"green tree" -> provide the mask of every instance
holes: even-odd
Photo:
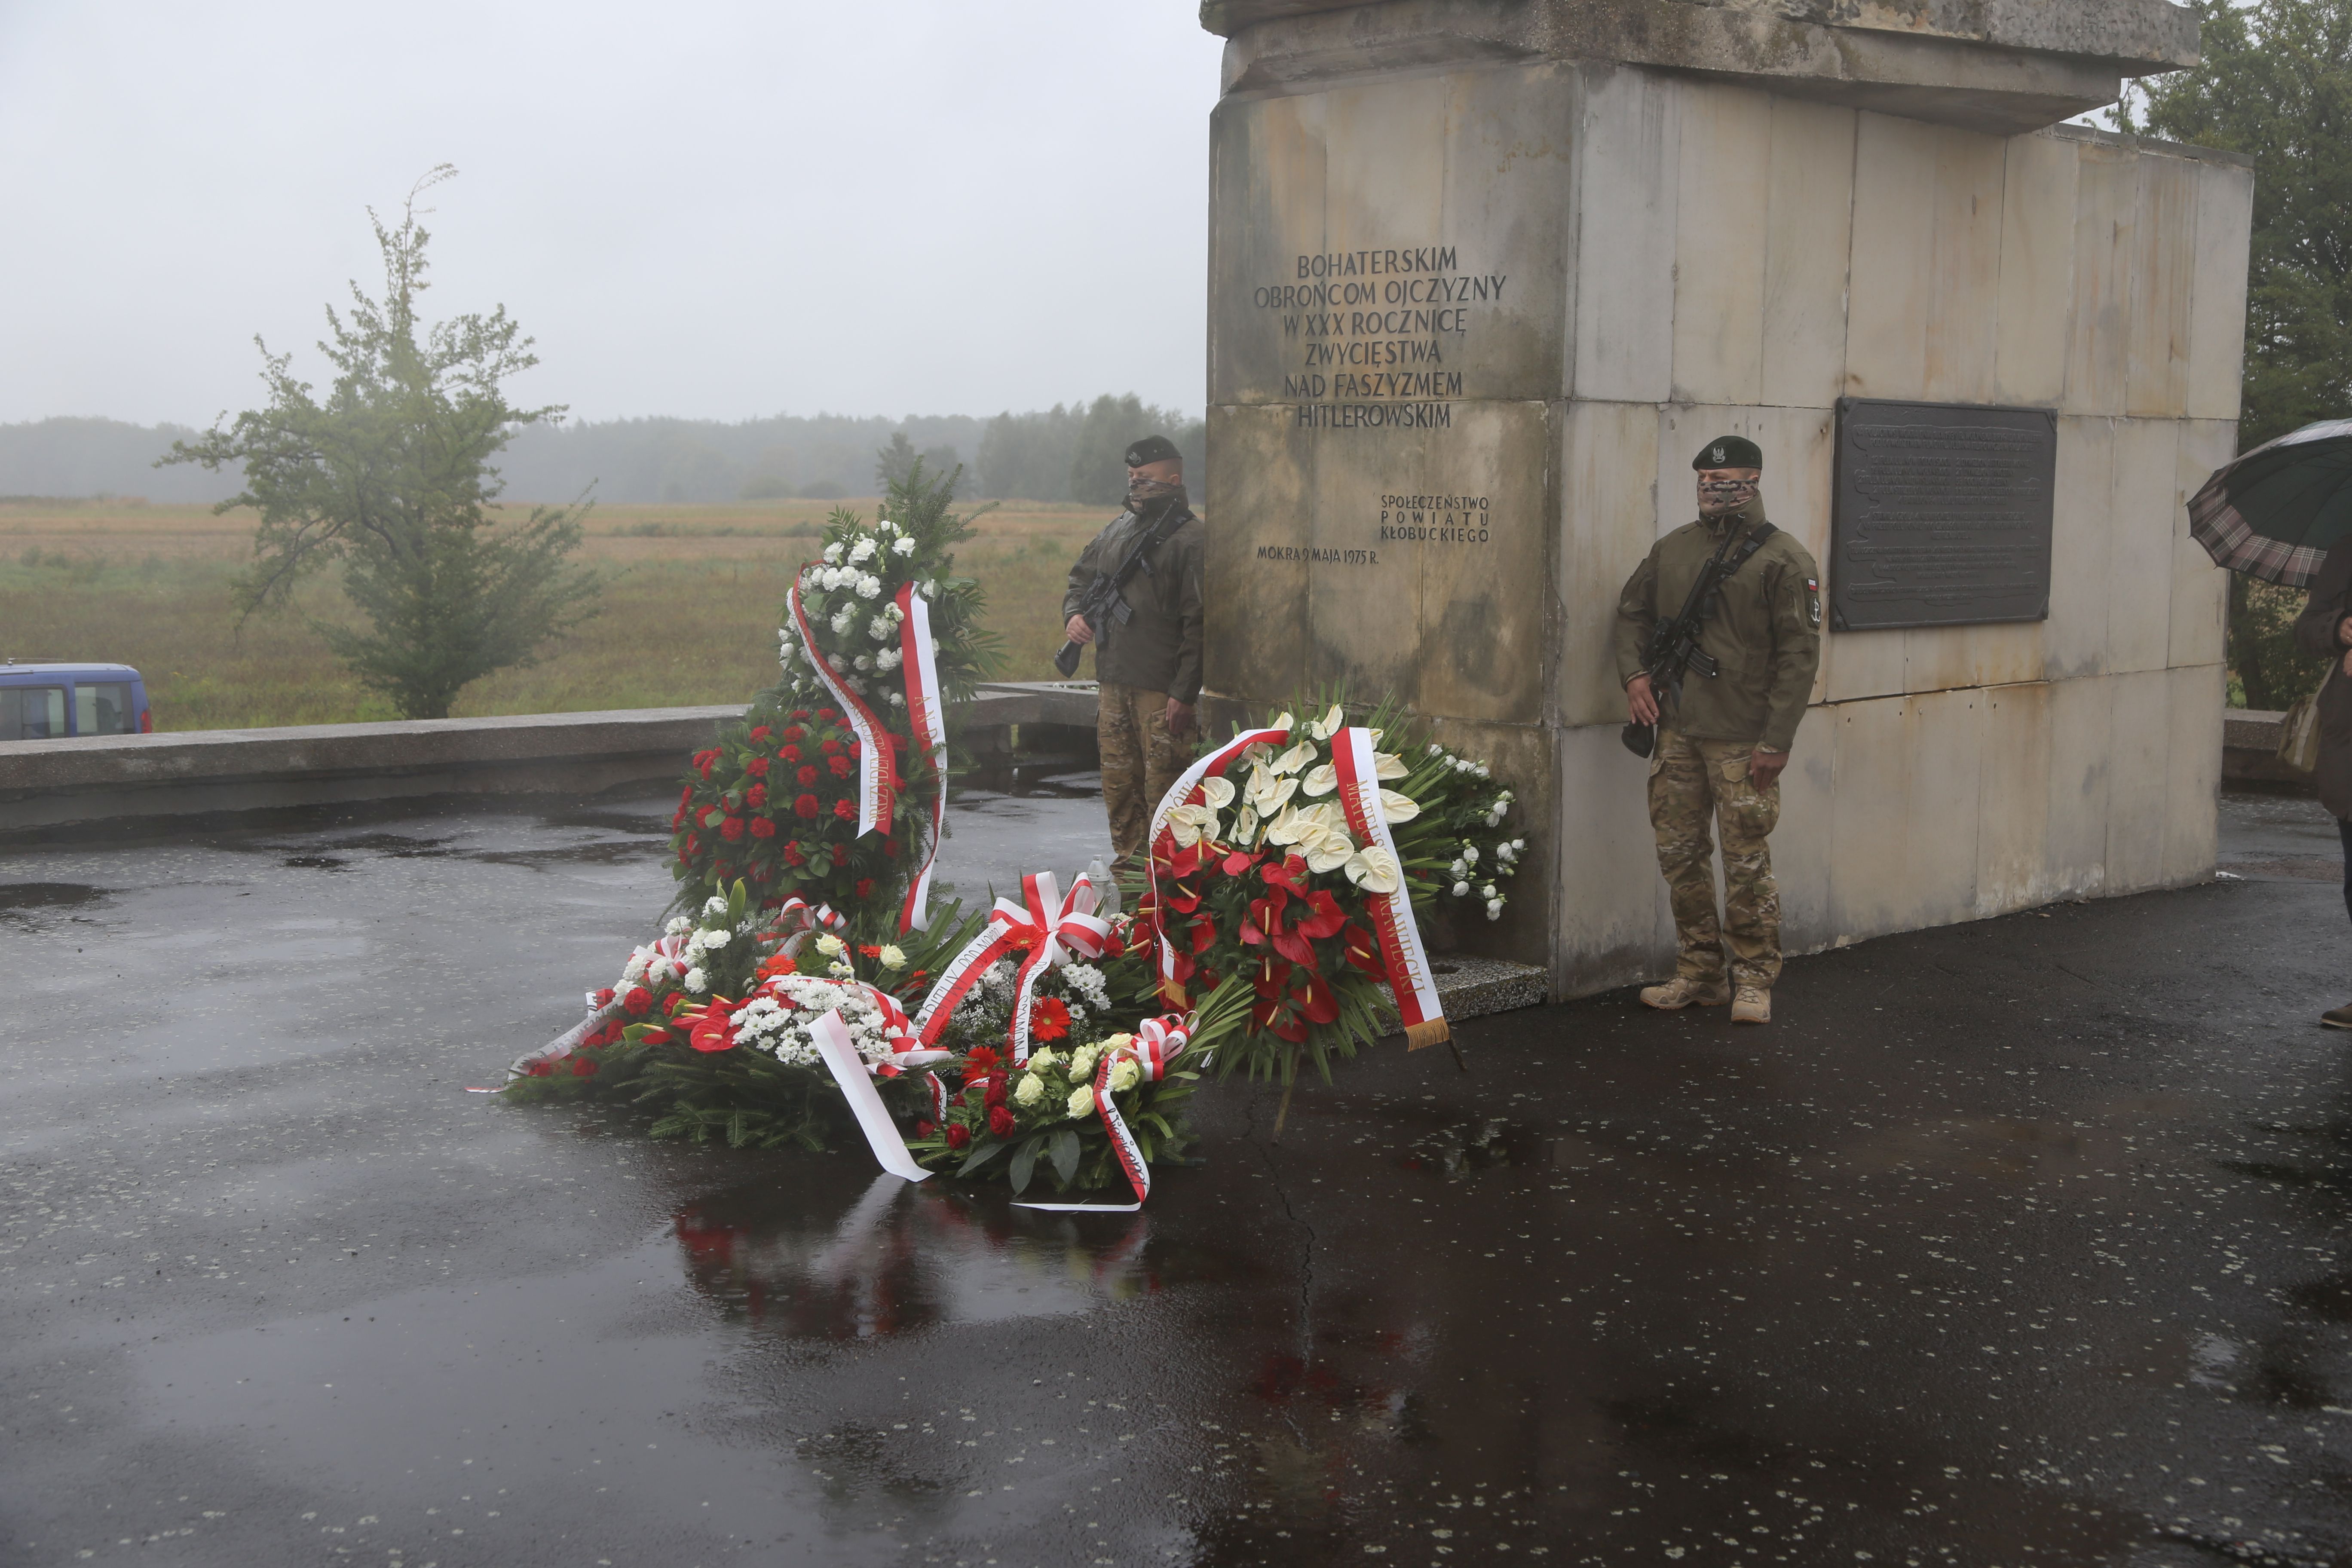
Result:
[[[2240,450],[2249,449],[2312,421],[2352,415],[2352,0],[2260,0],[2242,7],[2224,0],[2199,0],[2201,63],[2196,69],[2155,79],[2120,104],[2115,118],[2123,129],[2251,155],[2256,163]],[[2300,595],[2234,574],[2230,604],[2230,659],[2251,708],[2282,707],[2316,686],[2326,662],[2298,652],[2288,634]]]
[[[486,673],[535,662],[551,641],[593,612],[600,582],[569,559],[581,542],[586,505],[534,508],[526,521],[499,520],[491,507],[502,485],[491,461],[520,426],[560,420],[562,407],[518,408],[507,401],[501,384],[538,362],[504,308],[423,327],[415,312],[427,284],[428,232],[418,224],[417,195],[457,172],[444,163],[412,189],[396,229],[369,212],[386,271],[382,299],[370,299],[354,281],[348,317],[327,308],[331,342],[318,344],[337,373],[323,401],[257,338],[270,402],[171,450],[160,463],[198,463],[212,470],[241,465],[246,489],[215,510],[246,506],[260,512],[253,563],[236,583],[240,622],[257,612],[284,610],[302,579],[339,561],[343,594],[368,622],[368,631],[313,621],[338,657],[405,718],[444,718],[460,689]]]

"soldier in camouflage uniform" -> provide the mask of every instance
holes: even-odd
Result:
[[[1143,848],[1151,813],[1190,761],[1190,735],[1202,679],[1204,526],[1187,507],[1180,452],[1166,437],[1153,436],[1135,442],[1125,453],[1129,479],[1128,508],[1087,546],[1071,570],[1064,606],[1066,636],[1076,643],[1095,645],[1099,689],[1098,736],[1104,795],[1117,858]],[[1129,619],[1094,626],[1080,612],[1087,588],[1100,573],[1111,573],[1155,530],[1161,538],[1121,590],[1131,613]]]
[[[1632,720],[1658,726],[1648,785],[1650,813],[1678,934],[1675,978],[1641,992],[1643,1004],[1663,1010],[1733,1003],[1733,1022],[1764,1024],[1770,1019],[1770,992],[1780,968],[1779,904],[1767,841],[1780,813],[1779,780],[1811,692],[1821,654],[1818,570],[1808,552],[1787,532],[1769,528],[1758,492],[1763,454],[1748,439],[1728,436],[1704,447],[1697,458],[1699,518],[1662,538],[1625,585],[1618,607],[1614,645]],[[1701,629],[1700,646],[1720,667],[1717,677],[1686,674],[1679,699],[1664,715],[1643,663],[1655,625],[1678,614],[1702,570],[1730,533],[1733,552],[1760,528],[1769,531],[1763,542],[1720,589]],[[1721,832],[1725,873],[1722,921],[1717,921],[1710,820]],[[1727,984],[1725,939],[1731,953]]]

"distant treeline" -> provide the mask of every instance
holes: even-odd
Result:
[[[619,503],[711,502],[791,497],[827,498],[877,493],[877,470],[899,436],[933,468],[964,466],[963,496],[1111,504],[1124,492],[1123,448],[1144,433],[1165,433],[1185,452],[1188,487],[1197,502],[1203,490],[1204,427],[1199,420],[1146,405],[1130,395],[985,419],[966,416],[872,417],[781,416],[736,423],[655,417],[529,427],[520,432],[499,461],[509,500],[562,502],[590,489],[596,500]],[[152,467],[175,439],[192,439],[200,432],[180,425],[142,426],[102,418],[60,417],[0,426],[0,497],[142,496],[157,502],[217,501],[238,492],[236,477],[186,466]]]

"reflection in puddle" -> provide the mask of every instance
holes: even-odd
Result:
[[[1151,1222],[1143,1215],[1097,1217],[1039,1214],[1003,1205],[990,1210],[968,1195],[878,1175],[845,1211],[807,1189],[827,1185],[815,1172],[791,1192],[745,1186],[690,1204],[676,1215],[675,1231],[693,1285],[734,1317],[793,1338],[844,1340],[891,1335],[930,1326],[1076,1312],[1160,1289],[1171,1279],[1229,1271],[1216,1259],[1149,1258]]]
[[[323,855],[309,854],[288,857],[281,863],[289,868],[309,868],[333,871],[342,871],[351,868],[344,859]]]
[[[1486,1119],[1443,1127],[1414,1141],[1400,1163],[1405,1170],[1431,1170],[1450,1176],[1490,1169],[1537,1165],[1547,1162],[1551,1154],[1552,1134],[1499,1119]]]
[[[34,923],[34,912],[76,909],[100,902],[112,896],[107,889],[82,884],[47,882],[0,883],[0,919],[28,927]]]

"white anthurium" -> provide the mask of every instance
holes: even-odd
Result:
[[[1294,716],[1286,710],[1276,717],[1267,727],[1286,731],[1293,728],[1295,723]]]
[[[1327,742],[1346,726],[1345,713],[1341,706],[1334,704],[1323,717],[1309,723],[1307,731],[1317,741]]]
[[[1230,805],[1236,794],[1236,788],[1230,780],[1218,774],[1203,780],[1202,785],[1206,802],[1213,809],[1222,811]]]
[[[1186,805],[1176,808],[1170,815],[1169,825],[1178,844],[1183,847],[1199,844],[1203,838],[1215,837],[1218,826],[1218,816],[1214,810],[1205,805]]]
[[[1299,814],[1295,806],[1285,806],[1279,815],[1267,823],[1265,831],[1265,839],[1269,845],[1286,846],[1297,843],[1304,831]]]
[[[1343,804],[1336,799],[1329,799],[1301,810],[1300,815],[1302,820],[1325,831],[1345,835],[1351,831]]]
[[[1421,808],[1416,801],[1398,792],[1383,789],[1379,792],[1384,818],[1391,824],[1412,821],[1420,814]]]
[[[1308,771],[1302,780],[1301,790],[1308,797],[1318,797],[1329,795],[1338,788],[1338,778],[1335,766],[1324,763]]]
[[[1310,825],[1299,842],[1311,871],[1321,873],[1338,869],[1348,864],[1356,853],[1356,847],[1345,831],[1336,831],[1319,825]]]
[[[1294,744],[1270,764],[1271,772],[1277,775],[1294,774],[1318,756],[1317,747],[1307,742],[1300,742]]]
[[[1351,882],[1370,893],[1383,895],[1393,893],[1402,886],[1402,870],[1394,857],[1378,846],[1370,846],[1351,855],[1345,863],[1344,871]]]
[[[1254,847],[1259,824],[1259,816],[1253,806],[1244,804],[1235,817],[1232,841],[1239,847],[1249,848]]]
[[[1273,775],[1261,772],[1253,776],[1248,800],[1263,818],[1285,808],[1297,790],[1299,781],[1295,777],[1277,778]]]
[[[1387,780],[1406,777],[1410,770],[1399,754],[1375,752],[1375,775],[1377,779]]]

